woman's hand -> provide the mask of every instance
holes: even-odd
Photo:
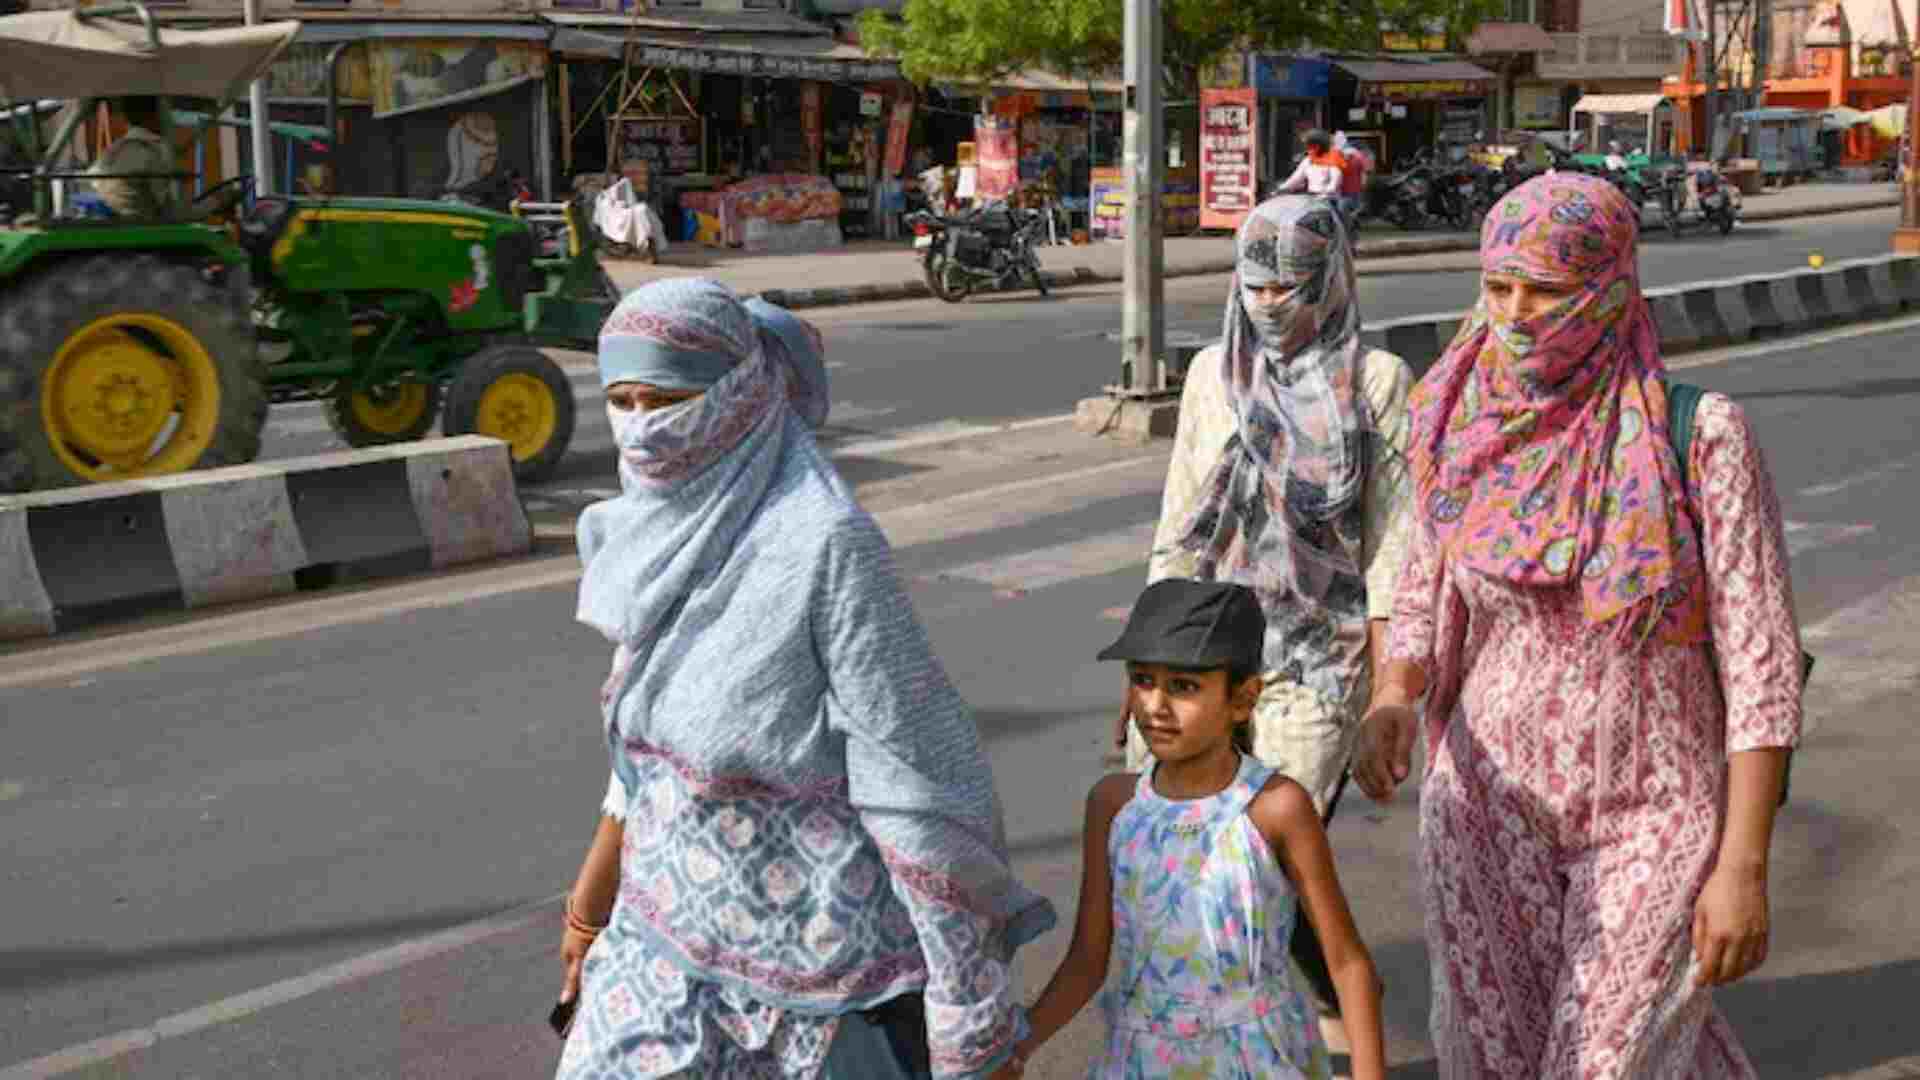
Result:
[[[1760,967],[1766,959],[1770,937],[1766,871],[1718,865],[1704,886],[1695,907],[1692,931],[1693,946],[1698,963],[1696,986],[1730,985]]]
[[[583,963],[586,956],[596,938],[567,927],[563,931],[560,953],[563,969],[563,981],[559,1000],[563,1003],[574,999],[579,993]]]
[[[1412,749],[1417,731],[1417,713],[1412,705],[1397,700],[1377,698],[1364,716],[1352,768],[1354,779],[1364,793],[1377,802],[1388,802],[1398,785],[1410,774]]]

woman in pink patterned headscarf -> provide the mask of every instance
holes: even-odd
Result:
[[[1416,702],[1426,693],[1427,772],[1421,788],[1422,879],[1433,976],[1432,1035],[1445,1078],[1753,1077],[1755,1071],[1710,999],[1710,987],[1739,979],[1763,963],[1768,947],[1767,854],[1787,753],[1800,737],[1798,640],[1780,510],[1760,448],[1742,411],[1723,395],[1704,396],[1686,462],[1674,453],[1658,334],[1637,280],[1637,211],[1603,179],[1551,173],[1521,186],[1495,206],[1482,231],[1483,296],[1471,319],[1414,393],[1410,465],[1420,524],[1396,599],[1383,684],[1365,721],[1355,780],[1382,801],[1408,773]]]

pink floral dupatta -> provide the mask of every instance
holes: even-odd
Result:
[[[1637,276],[1638,213],[1610,183],[1587,175],[1550,173],[1522,185],[1495,205],[1482,230],[1482,270],[1540,282],[1581,284],[1579,292],[1540,316],[1516,324],[1499,321],[1482,304],[1413,394],[1411,463],[1421,514],[1453,564],[1526,586],[1579,586],[1588,620],[1641,640],[1653,633],[1679,645],[1704,642],[1708,634],[1702,554],[1679,463],[1668,436],[1668,408],[1657,332]]]

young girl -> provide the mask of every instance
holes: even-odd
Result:
[[[1291,982],[1288,943],[1299,900],[1320,933],[1350,1041],[1354,1080],[1380,1080],[1385,1074],[1377,976],[1350,914],[1315,805],[1302,787],[1257,762],[1242,740],[1259,692],[1265,619],[1255,594],[1243,585],[1172,578],[1154,583],[1141,595],[1122,638],[1099,658],[1126,660],[1133,717],[1159,764],[1144,774],[1113,774],[1098,783],[1089,795],[1078,919],[1069,953],[1030,1014],[1032,1033],[1015,1055],[1017,1065],[1072,1019],[1104,983],[1116,944],[1122,974],[1105,1002],[1110,1031],[1106,1050],[1089,1075],[1099,1078],[1329,1078],[1332,1072],[1315,1011]]]

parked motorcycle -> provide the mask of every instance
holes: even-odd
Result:
[[[1349,226],[1350,231],[1366,220],[1380,220],[1406,230],[1419,230],[1427,227],[1432,217],[1430,210],[1434,196],[1434,178],[1429,167],[1421,165],[1391,175],[1370,177],[1363,190],[1358,205],[1350,214]]]
[[[1676,238],[1692,225],[1715,228],[1723,235],[1730,234],[1740,214],[1728,184],[1711,163],[1697,163],[1691,166],[1673,162],[1650,176],[1656,186],[1651,196],[1658,204],[1663,224]]]
[[[496,172],[466,185],[443,189],[442,201],[478,207],[508,214],[514,202],[533,202],[536,198],[532,189],[516,171],[510,170],[503,173]]]
[[[905,218],[914,235],[914,247],[920,254],[924,277],[932,294],[949,303],[963,302],[973,292],[984,287],[1011,288],[1024,276],[1043,297],[1049,294],[1036,250],[1046,226],[1046,212],[1011,208],[998,203],[946,218],[924,210],[912,213]]]

